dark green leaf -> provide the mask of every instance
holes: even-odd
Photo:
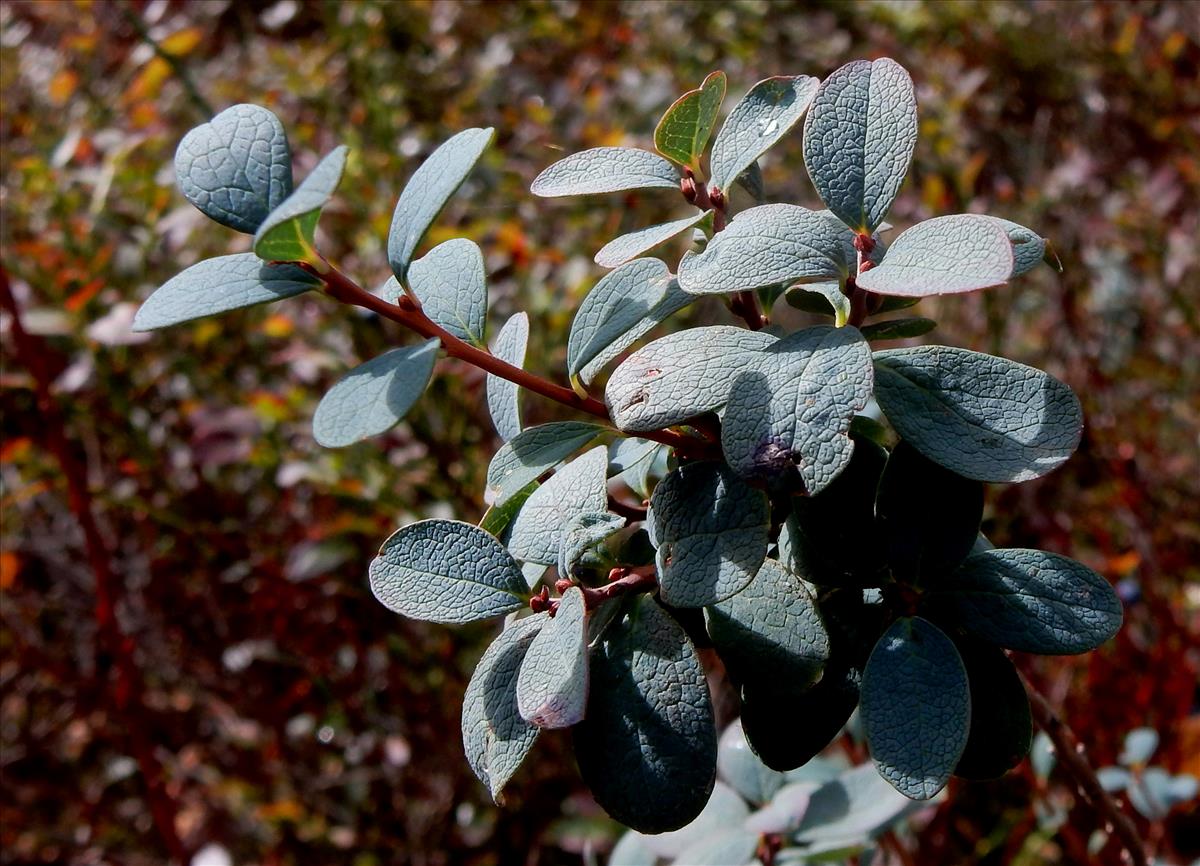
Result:
[[[971,712],[970,732],[965,749],[954,771],[955,776],[971,779],[991,779],[998,778],[1021,762],[1029,752],[1032,736],[1032,723],[1028,698],[1018,673],[1003,651],[994,646],[973,640],[963,639],[955,641],[967,673],[970,686]]]
[[[370,566],[369,575],[372,592],[389,609],[404,616],[442,623],[465,623],[511,612],[523,606],[527,593],[526,583],[515,561],[495,538],[472,524],[448,520],[425,520],[404,527],[389,537]]]
[[[996,549],[970,555],[941,589],[930,596],[937,609],[976,636],[1009,649],[1040,654],[1075,654],[1092,650],[1112,638],[1122,625],[1122,604],[1105,578],[1083,565],[1059,554],[1029,549]]]
[[[175,155],[175,169],[180,188],[191,203],[213,220],[244,233],[253,234],[270,213],[292,193],[291,157],[285,130],[274,113],[258,105],[238,104],[220,113],[209,122],[192,129],[182,140]]]
[[[690,167],[695,172],[700,172],[700,159],[704,152],[726,92],[726,75],[718,70],[707,76],[699,88],[687,92],[672,104],[664,114],[656,128],[654,135],[655,147],[660,153],[682,166]]]
[[[644,833],[659,833],[685,826],[701,812],[715,784],[716,730],[704,672],[693,646],[677,623],[648,596],[633,600],[627,618],[610,626],[592,658],[592,678],[586,719],[574,728],[575,749],[582,776],[601,806],[616,820]]]
[[[998,357],[941,345],[875,351],[875,396],[895,430],[928,458],[965,477],[992,482],[1019,482],[1042,476],[1064,463],[1079,444],[1083,421],[1079,401],[1067,386],[1042,371]]]
[[[267,216],[255,233],[253,248],[256,255],[265,261],[306,261],[316,264],[322,262],[314,247],[315,230],[321,211],[335,192],[344,170],[348,148],[341,145],[325,157],[321,161],[295,191]]]
[[[656,486],[651,501],[651,540],[656,544],[660,591],[664,602],[677,607],[699,607],[715,603],[740,591],[750,582],[762,564],[766,554],[770,516],[767,497],[762,491],[749,487],[723,465],[715,462],[699,462],[682,465]]]
[[[980,482],[964,478],[927,459],[908,443],[901,441],[892,451],[880,483],[877,506],[880,533],[886,546],[890,567],[896,580],[921,585],[947,581],[953,572],[971,552],[977,539],[984,506],[984,489]]]
[[[865,339],[872,341],[901,339],[921,336],[931,331],[937,327],[937,323],[933,320],[921,317],[910,317],[871,323],[862,326],[861,331]]]
[[[905,796],[924,801],[938,793],[945,785],[963,753],[967,741],[971,718],[970,692],[964,665],[952,641],[937,627],[918,616],[897,620],[878,642],[863,673],[861,704],[862,723],[872,755],[880,774]]]

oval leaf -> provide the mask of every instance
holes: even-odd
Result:
[[[922,585],[945,581],[971,552],[977,540],[984,507],[984,489],[980,482],[965,478],[927,459],[908,443],[901,441],[891,452],[879,486],[877,509],[879,526],[893,575],[897,580]]]
[[[722,423],[722,448],[729,465],[745,478],[772,481],[797,469],[810,496],[822,491],[849,463],[854,447],[847,433],[854,414],[864,408],[871,395],[873,375],[870,349],[856,328],[819,326],[793,333],[764,350],[754,368],[739,374],[734,381]]]
[[[392,611],[411,618],[450,624],[470,622],[511,612],[523,606],[527,592],[526,583],[515,561],[495,538],[477,527],[463,522],[437,519],[421,521],[402,528],[389,537],[369,567],[370,586],[377,599]]]
[[[609,558],[596,549],[599,544],[625,526],[625,519],[615,514],[598,512],[577,515],[563,528],[557,565],[560,578],[577,578],[580,570],[586,567],[599,568],[609,563]]]
[[[660,591],[663,601],[675,607],[699,607],[716,603],[740,591],[750,583],[762,564],[766,554],[770,517],[767,495],[762,491],[749,487],[723,465],[715,462],[698,462],[681,466],[657,485],[651,499],[652,538],[656,544]]]
[[[421,344],[394,349],[357,367],[339,380],[324,396],[318,405],[313,420],[313,433],[317,442],[326,447],[339,447],[351,444],[384,432],[400,421],[424,391],[431,377],[440,342],[435,338]]]
[[[1012,650],[1042,654],[1076,654],[1094,649],[1112,638],[1120,628],[1123,616],[1122,604],[1106,579],[1082,564],[1058,554],[1029,549],[996,549],[970,555],[945,585],[945,589],[931,594],[938,609],[977,637]]]
[[[204,260],[189,267],[156,290],[142,305],[136,313],[132,327],[134,331],[149,331],[233,310],[291,297],[320,286],[319,280],[299,267],[287,264],[268,265],[251,253],[241,253]]]
[[[872,341],[890,340],[910,338],[921,336],[935,329],[938,324],[933,320],[922,317],[911,317],[872,323],[862,326],[861,331],[865,339]]]
[[[752,805],[758,806],[767,803],[786,781],[784,774],[765,766],[752,751],[743,731],[741,720],[735,719],[721,734],[718,744],[718,775]]]
[[[727,190],[736,178],[788,132],[801,119],[817,91],[820,82],[810,75],[772,77],[758,82],[731,110],[714,142],[710,158],[711,180],[714,186]]]
[[[648,847],[662,857],[678,857],[686,850],[728,827],[740,825],[749,815],[749,808],[737,792],[721,781],[717,781],[704,808],[696,818],[680,829],[647,837]]]
[[[1032,739],[1032,723],[1029,701],[1023,684],[1014,666],[1002,650],[994,646],[964,639],[955,641],[968,675],[971,700],[971,726],[966,746],[953,774],[963,778],[979,780],[998,778],[1021,762],[1029,752]]]
[[[620,236],[609,242],[596,253],[594,260],[599,266],[611,268],[617,267],[649,251],[694,226],[711,217],[712,211],[703,211],[693,215],[669,222],[651,226]]]
[[[648,311],[613,339],[579,370],[578,377],[583,384],[591,384],[602,369],[623,352],[670,316],[692,303],[696,298],[680,289],[676,280],[672,278],[668,281],[661,297],[650,307]]]
[[[802,821],[793,838],[808,850],[829,842],[844,842],[844,848],[864,844],[912,808],[914,804],[886,783],[871,765],[865,764],[847,771],[824,785],[813,793]]]
[[[175,155],[175,169],[179,185],[186,198],[209,218],[243,233],[253,234],[272,211],[292,193],[291,155],[285,131],[277,116],[266,108],[250,104],[238,104],[220,113],[209,122],[192,129],[181,141]]]
[[[448,200],[460,186],[492,140],[494,132],[492,128],[473,128],[457,133],[437,148],[413,174],[402,191],[394,211],[388,237],[388,258],[394,273],[402,282],[406,279],[407,269],[421,240]]]
[[[583,592],[577,587],[571,587],[561,596],[556,613],[535,637],[521,665],[516,685],[517,705],[520,716],[528,722],[542,728],[562,728],[577,724],[584,716],[588,692],[587,613]]]
[[[729,598],[704,609],[708,632],[723,662],[744,681],[748,672],[770,671],[772,677],[787,681],[791,688],[808,687],[820,678],[830,652],[829,638],[813,598],[801,579],[774,560],[765,560],[747,587]]]
[[[883,295],[919,297],[967,292],[1000,285],[1008,281],[1014,265],[1012,246],[1005,231],[992,218],[970,214],[958,214],[926,220],[900,234],[889,247],[878,265],[858,275],[856,283],[862,289]]]
[[[875,397],[896,431],[926,457],[965,477],[988,482],[1020,482],[1045,475],[1066,461],[1080,442],[1083,423],[1081,405],[1069,387],[1042,371],[999,357],[940,345],[875,351]]]
[[[1030,271],[1045,259],[1047,246],[1046,240],[1031,230],[1019,224],[1002,218],[989,216],[988,218],[1002,228],[1006,233],[1012,245],[1014,264],[1010,277],[1016,277]]]
[[[933,624],[917,616],[897,620],[880,639],[870,657],[863,674],[861,702],[862,724],[875,764],[882,776],[907,798],[927,801],[944,787],[965,749],[971,720],[970,692],[964,665],[952,641]]]
[[[568,372],[573,377],[578,376],[582,369],[639,322],[666,296],[673,279],[666,264],[653,257],[629,262],[603,277],[584,299],[572,323],[567,350]]]
[[[570,421],[540,425],[521,432],[515,436],[494,455],[488,468],[487,479],[488,494],[494,498],[493,505],[502,505],[511,497],[566,458],[591,442],[607,428],[596,424]]]
[[[660,188],[679,189],[680,179],[678,172],[670,162],[655,154],[638,148],[620,147],[600,147],[579,152],[553,164],[541,172],[531,185],[531,192],[542,197],[558,197],[572,195],[605,193],[643,188]]]
[[[664,114],[657,126],[654,135],[655,148],[663,155],[682,166],[690,167],[695,173],[700,171],[700,159],[704,152],[726,91],[726,75],[718,70],[707,76],[699,88],[687,92],[673,103]]]
[[[339,146],[322,160],[291,195],[268,215],[259,227],[254,238],[254,252],[260,258],[267,261],[320,261],[314,246],[315,230],[321,211],[335,192],[343,174],[348,150],[347,146]]]
[[[487,400],[490,415],[498,434],[507,442],[521,432],[520,399],[520,389],[517,384],[494,374],[489,373],[486,380]],[[492,355],[519,368],[523,367],[529,335],[529,321],[527,313],[521,311],[509,318],[501,329],[492,348]]]
[[[887,57],[872,61],[854,61],[833,72],[820,86],[809,109],[804,128],[804,161],[811,179],[826,206],[848,226],[858,232],[873,232],[883,221],[902,184],[912,158],[918,135],[916,98],[912,80],[903,67]]]
[[[513,555],[520,560],[548,565],[557,563],[563,527],[575,516],[584,513],[605,511],[607,504],[606,476],[607,464],[607,449],[603,446],[597,446],[564,466],[530,496],[512,524],[509,547]]]
[[[686,330],[655,340],[632,354],[616,368],[606,385],[605,396],[614,423],[619,429],[635,432],[658,430],[721,408],[728,399],[733,378],[748,362],[778,339],[768,334],[730,326],[712,326]]]
[[[818,213],[799,206],[784,204],[771,204],[751,208],[738,214],[723,231],[715,235],[701,254],[687,254],[680,263],[678,278],[682,289],[693,294],[718,294],[753,289],[780,283],[821,281],[839,278],[845,274],[841,262],[841,242],[836,228]]]
[[[447,241],[435,247],[425,256],[411,264],[408,277],[412,291],[422,306],[423,311],[432,321],[460,339],[478,346],[486,346],[484,337],[486,325],[487,303],[487,290],[483,256],[479,246],[469,239],[458,238]]]
[[[691,643],[680,626],[648,596],[634,599],[627,617],[609,627],[591,662],[592,679],[586,719],[575,728],[574,744],[581,775],[600,805],[615,819],[643,833],[659,833],[680,828],[695,818],[703,809],[715,784],[716,740],[713,711],[702,666]]]
[[[534,745],[540,730],[523,719],[517,709],[516,683],[519,671],[532,641],[548,620],[547,614],[542,613],[514,621],[490,645],[479,662],[464,693],[461,725],[465,753],[472,770],[487,787],[496,803],[502,802],[502,790]]]

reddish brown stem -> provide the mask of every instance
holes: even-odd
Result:
[[[1054,744],[1058,761],[1075,781],[1081,792],[1119,840],[1134,866],[1149,866],[1146,848],[1132,820],[1123,812],[1101,784],[1094,770],[1087,759],[1085,750],[1072,731],[1061,719],[1043,695],[1025,680],[1033,718]]]
[[[110,658],[116,673],[115,687],[110,694],[116,715],[128,736],[128,745],[137,762],[147,788],[147,799],[155,825],[172,859],[182,864],[187,861],[187,852],[176,830],[177,806],[165,788],[161,766],[153,752],[153,739],[145,729],[144,720],[148,711],[144,703],[142,678],[132,653],[132,641],[122,633],[115,613],[120,584],[112,569],[110,552],[97,523],[87,478],[87,469],[77,449],[68,437],[65,417],[50,388],[51,376],[45,365],[47,354],[43,341],[25,331],[6,269],[0,264],[0,307],[8,314],[12,346],[16,360],[31,374],[38,412],[42,420],[42,441],[59,465],[67,485],[69,508],[83,531],[86,555],[95,581],[94,613],[97,625],[97,665],[102,671]]]
[[[653,565],[634,568],[614,568],[610,574],[610,582],[601,587],[593,587],[581,586],[584,595],[585,605],[588,610],[594,609],[605,601],[618,596],[632,593],[653,592],[657,587],[657,577]]]
[[[324,282],[327,294],[338,301],[368,309],[383,317],[401,324],[426,338],[437,338],[448,355],[462,360],[557,402],[607,421],[611,419],[605,404],[593,398],[581,396],[571,389],[549,381],[501,359],[456,337],[429,319],[410,297],[402,296],[397,304],[390,303],[364,289],[333,266],[324,272],[308,264],[301,264],[304,268]],[[702,440],[669,429],[640,433],[639,435],[671,446],[686,454],[697,454],[711,450]]]

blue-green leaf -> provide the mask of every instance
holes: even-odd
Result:
[[[196,263],[166,282],[143,303],[134,318],[133,331],[149,331],[237,309],[291,297],[320,286],[317,278],[293,264],[268,265],[249,252],[212,258]]]
[[[716,603],[740,591],[750,583],[765,559],[770,518],[767,496],[763,491],[749,487],[723,465],[715,462],[699,462],[682,465],[656,486],[651,501],[651,537],[657,549],[656,557],[661,595],[665,603],[678,607],[699,607]]]
[[[644,315],[618,335],[579,370],[578,377],[583,384],[591,384],[602,369],[632,345],[672,315],[695,301],[696,297],[680,290],[677,280],[673,279],[668,280],[661,296]]]
[[[670,162],[654,153],[637,148],[621,147],[598,147],[571,155],[553,164],[540,173],[531,186],[531,192],[541,197],[557,197],[573,195],[605,193],[643,188],[659,188],[678,189],[680,182],[679,172]]]
[[[447,241],[435,247],[427,254],[410,265],[408,276],[410,286],[426,315],[435,323],[459,338],[477,346],[486,347],[484,336],[486,327],[487,293],[483,256],[479,246],[470,240],[459,238]]]
[[[879,264],[858,275],[856,282],[861,289],[884,295],[918,297],[967,292],[1000,285],[1007,282],[1014,268],[1013,248],[1004,229],[992,218],[970,214],[959,214],[933,218],[920,223],[900,234],[888,248]]]
[[[610,626],[592,658],[589,701],[585,720],[575,728],[574,745],[582,777],[601,806],[618,821],[644,833],[659,833],[685,826],[703,810],[715,783],[716,737],[712,707],[703,670],[695,650],[681,627],[647,595],[633,600],[626,618]]]
[[[1046,240],[1031,230],[1017,223],[998,217],[987,217],[992,221],[1002,227],[1011,242],[1014,262],[1010,277],[1020,276],[1031,270],[1045,259],[1047,246]]]
[[[809,109],[804,128],[804,160],[810,176],[824,203],[848,226],[858,232],[873,232],[883,221],[902,184],[914,152],[918,131],[916,99],[912,79],[900,65],[887,57],[872,61],[854,61],[833,72],[820,86]]]
[[[971,552],[977,540],[984,507],[984,489],[980,482],[965,478],[931,461],[903,440],[891,452],[879,486],[877,509],[879,526],[893,575],[899,581],[923,585],[947,581],[953,572]]]
[[[400,196],[394,211],[388,237],[388,258],[394,273],[401,282],[405,280],[409,264],[423,237],[446,203],[463,182],[493,138],[494,129],[471,128],[458,133],[439,146],[411,176]]]
[[[487,472],[487,490],[495,505],[500,505],[563,460],[593,441],[607,428],[587,422],[568,421],[545,424],[530,428],[517,434],[493,456]]]
[[[1142,727],[1130,731],[1125,738],[1122,751],[1118,760],[1125,766],[1143,765],[1147,763],[1159,746],[1159,734],[1154,728]]]
[[[465,753],[473,772],[487,786],[494,800],[502,802],[502,790],[528,754],[541,730],[522,719],[517,709],[516,682],[523,660],[534,638],[549,619],[543,613],[513,621],[490,645],[477,665],[464,694],[461,726]]]
[[[737,792],[721,781],[717,781],[707,802],[698,816],[680,829],[647,837],[647,846],[659,856],[673,858],[680,857],[684,851],[731,826],[739,826],[749,815],[749,808]]]
[[[588,681],[587,624],[588,614],[583,593],[578,587],[571,587],[562,595],[555,615],[541,629],[529,647],[521,666],[516,685],[517,705],[521,718],[541,728],[564,728],[575,724],[583,718],[587,701]]]
[[[895,430],[928,458],[965,477],[988,482],[1019,482],[1042,476],[1066,462],[1080,441],[1083,423],[1081,405],[1069,387],[1042,371],[998,357],[942,345],[875,351],[875,397]]]
[[[1122,604],[1106,579],[1082,564],[1058,554],[1029,549],[995,549],[970,555],[940,590],[930,594],[937,608],[975,636],[1009,649],[1040,654],[1075,654],[1092,650],[1112,638],[1120,628],[1123,617]]]
[[[640,256],[712,216],[712,211],[702,211],[693,215],[665,223],[653,225],[618,237],[609,242],[596,253],[594,260],[601,267],[614,268]]]
[[[912,801],[897,792],[885,782],[871,765],[865,764],[847,771],[824,785],[813,793],[803,819],[794,836],[796,843],[811,848],[832,841],[846,841],[847,847],[868,841],[914,807]]]
[[[672,861],[672,866],[729,866],[733,864],[740,866],[751,866],[757,862],[754,858],[760,839],[759,834],[736,825],[732,826],[727,825],[705,838],[698,839],[682,851],[677,858]]]
[[[772,677],[787,681],[790,687],[801,688],[812,684],[820,678],[830,652],[829,637],[812,596],[800,578],[774,560],[765,560],[748,586],[725,600],[705,608],[707,629],[722,660],[739,679],[744,679],[747,672],[770,671]]]
[[[578,514],[605,511],[607,504],[606,478],[607,452],[605,446],[597,446],[561,468],[531,495],[512,524],[509,549],[519,560],[549,565],[557,563],[563,527]]]
[[[1097,780],[1105,791],[1112,793],[1123,791],[1133,780],[1132,774],[1123,767],[1110,766],[1097,769],[1096,774]]]
[[[1015,668],[1002,649],[985,643],[959,638],[955,642],[967,672],[971,699],[971,722],[969,736],[963,754],[954,770],[954,775],[964,778],[981,780],[998,778],[1021,762],[1029,752],[1032,736],[1032,724],[1029,701],[1023,684]]]
[[[568,372],[572,378],[579,376],[582,370],[650,313],[664,298],[670,290],[673,279],[666,264],[654,257],[631,261],[606,275],[593,287],[580,306],[572,323],[568,340],[567,357]]]
[[[768,767],[753,753],[744,733],[741,720],[736,718],[721,734],[718,744],[718,775],[749,802],[757,806],[767,803],[785,782],[784,774]]]
[[[671,160],[696,172],[700,171],[700,159],[704,152],[726,91],[726,75],[718,70],[707,76],[699,88],[687,92],[673,103],[664,114],[655,130],[654,139],[656,149]]]
[[[277,116],[266,108],[250,104],[238,104],[220,113],[209,122],[192,129],[181,141],[175,155],[175,170],[180,187],[187,199],[210,218],[243,233],[253,234],[269,213],[279,206],[292,192],[291,156],[286,134]]]
[[[764,349],[776,342],[777,338],[768,334],[730,326],[713,326],[685,330],[653,341],[632,354],[615,369],[606,386],[605,398],[616,426],[624,431],[639,432],[657,430],[721,408],[728,399],[733,377]]]
[[[511,612],[523,606],[527,593],[526,583],[516,562],[496,539],[479,528],[464,522],[436,519],[421,521],[402,528],[389,537],[369,567],[371,591],[389,609],[407,617],[451,624],[470,622]]]
[[[609,855],[606,866],[656,866],[658,857],[648,846],[647,842],[650,837],[629,829],[618,841]]]
[[[497,432],[503,440],[508,441],[521,432],[520,389],[518,385],[506,379],[489,373],[486,380],[487,400],[490,415]],[[507,320],[496,338],[492,351],[496,357],[519,368],[523,367],[529,335],[529,321],[527,313],[523,311],[515,314]]]
[[[874,762],[881,775],[901,793],[914,800],[928,800],[945,785],[963,753],[967,741],[971,717],[970,691],[964,665],[954,644],[939,628],[918,616],[898,619],[878,641],[863,673],[861,704],[862,723]]]
[[[736,178],[785,135],[800,119],[816,94],[819,83],[815,77],[802,75],[772,77],[759,82],[734,106],[715,139],[710,157],[711,183],[726,191]]]
[[[313,418],[313,433],[317,442],[326,447],[339,447],[351,444],[384,432],[400,421],[423,393],[431,377],[440,342],[435,338],[423,343],[391,350],[355,368],[340,379],[324,396],[318,405]]]
[[[625,526],[625,519],[617,515],[604,512],[589,512],[574,516],[563,528],[557,565],[560,578],[576,578],[583,567],[600,567],[608,562],[608,558],[596,549],[599,544]]]
[[[873,375],[870,349],[856,328],[819,326],[793,333],[763,351],[757,364],[735,377],[722,424],[722,448],[730,467],[748,479],[774,480],[797,468],[810,496],[823,490],[849,463],[854,447],[847,433],[854,414],[864,408],[871,395]]]
[[[321,211],[332,196],[341,180],[348,151],[347,146],[339,146],[322,160],[291,195],[269,214],[256,231],[253,244],[255,254],[265,261],[305,261],[316,262],[320,260],[314,245],[315,230]]]
[[[738,214],[723,231],[713,237],[702,253],[686,255],[680,263],[678,277],[682,289],[693,294],[718,294],[758,288],[779,283],[810,282],[840,278],[844,274],[840,259],[841,242],[835,227],[818,213],[796,205],[770,204],[747,209]]]

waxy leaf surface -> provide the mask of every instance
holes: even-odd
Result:
[[[512,524],[509,548],[514,556],[523,561],[549,565],[557,563],[562,529],[572,518],[581,513],[605,511],[607,504],[606,478],[607,452],[605,446],[597,446],[560,469],[531,495]]]
[[[582,302],[573,320],[568,339],[567,361],[569,376],[578,377],[583,369],[642,320],[665,296],[670,289],[673,278],[666,264],[654,257],[631,261],[606,275],[595,285]]]
[[[488,373],[486,383],[488,409],[494,425],[501,438],[508,441],[521,432],[520,389],[517,384],[494,374]],[[527,313],[522,311],[509,318],[501,329],[492,348],[492,353],[498,358],[519,368],[523,368],[529,336],[529,321]]]
[[[727,82],[724,72],[716,71],[707,76],[699,88],[689,91],[674,102],[663,115],[654,133],[655,148],[669,159],[696,172],[700,171],[700,159],[704,152],[726,91]]]
[[[518,711],[523,719],[541,728],[563,728],[576,724],[584,717],[588,692],[587,612],[583,593],[577,586],[563,593],[555,615],[541,629],[530,646],[522,663],[516,686]]]
[[[610,626],[591,660],[591,685],[586,719],[575,728],[574,744],[581,775],[600,805],[616,820],[643,833],[659,833],[680,828],[695,818],[707,803],[715,782],[716,736],[713,712],[703,668],[683,629],[647,595],[633,600],[626,618]]]
[[[772,77],[758,82],[731,110],[714,142],[710,158],[711,183],[727,191],[735,179],[781,138],[800,120],[816,93],[820,81],[810,75]]]
[[[339,447],[351,444],[384,432],[399,422],[422,394],[430,381],[440,342],[435,338],[420,344],[391,350],[355,368],[340,379],[323,397],[314,413],[313,434],[317,442],[326,447]]]
[[[721,233],[716,234],[701,253],[686,255],[680,263],[678,277],[682,289],[693,294],[718,294],[752,289],[780,283],[821,281],[840,278],[843,274],[840,258],[840,240],[836,228],[817,212],[799,206],[786,204],[769,204],[748,209],[738,214]]]
[[[423,257],[412,263],[408,273],[409,284],[424,312],[432,321],[460,339],[484,348],[487,308],[487,291],[483,255],[478,245],[467,239],[458,238],[439,244]]]
[[[1014,222],[998,217],[987,217],[992,221],[1002,227],[1011,242],[1014,261],[1011,277],[1023,275],[1043,261],[1046,254],[1046,240],[1030,229]]]
[[[599,147],[573,154],[553,164],[540,173],[531,186],[531,192],[541,197],[556,197],[584,194],[597,194],[644,188],[658,188],[679,189],[680,173],[670,162],[654,153],[637,148],[623,147]]]
[[[698,462],[682,465],[656,486],[651,501],[651,537],[657,548],[656,558],[661,596],[666,603],[678,607],[699,607],[716,603],[740,591],[750,583],[765,559],[770,518],[767,496],[764,492],[748,486],[720,463]]]
[[[634,432],[657,430],[721,408],[728,400],[734,376],[778,338],[768,334],[730,326],[713,326],[686,330],[655,340],[633,353],[616,368],[606,385],[605,396],[614,423],[622,430]]]
[[[579,577],[578,573],[584,566],[599,566],[605,561],[596,549],[599,544],[625,526],[625,519],[617,515],[604,512],[578,514],[563,527],[557,566],[560,578],[570,578]]]
[[[1075,450],[1082,434],[1083,418],[1079,402],[1069,387],[1040,370],[998,357],[942,345],[875,351],[875,398],[898,434],[929,459],[965,477],[988,482],[1019,482],[1042,476],[1060,466]]]
[[[804,160],[810,176],[825,205],[853,230],[871,233],[882,223],[902,184],[913,155],[918,133],[916,97],[912,81],[905,69],[888,57],[873,61],[855,61],[840,68],[822,82],[809,109],[804,128]]]
[[[883,295],[919,297],[967,292],[1000,285],[1009,279],[1014,267],[1013,248],[1003,228],[993,218],[972,214],[960,214],[933,218],[920,223],[900,234],[888,248],[879,264],[858,276],[856,285],[865,290]]]
[[[291,157],[285,130],[274,113],[258,105],[240,104],[223,111],[210,121],[191,130],[181,141],[175,155],[175,169],[179,185],[186,198],[209,218],[243,233],[252,234],[274,209],[292,193]]]
[[[514,621],[490,645],[479,662],[464,693],[461,725],[465,754],[474,773],[485,784],[496,802],[502,802],[502,790],[533,747],[541,730],[521,718],[517,706],[516,681],[525,656],[534,638],[549,619],[545,612]]]
[[[517,564],[499,541],[478,527],[457,521],[435,519],[421,521],[402,528],[389,537],[369,567],[371,591],[389,609],[407,617],[442,623],[464,623],[509,613],[523,606],[527,593],[526,583]]]
[[[458,133],[439,146],[410,177],[399,198],[393,214],[388,240],[388,259],[397,278],[404,282],[412,258],[423,237],[446,203],[463,182],[493,138],[494,129],[471,128]]]
[[[317,259],[314,244],[315,230],[321,211],[332,196],[341,180],[348,151],[347,146],[339,146],[322,160],[291,195],[269,214],[259,227],[254,238],[254,253],[264,261],[296,261]]]
[[[610,268],[617,267],[649,251],[694,226],[711,217],[711,211],[704,211],[693,215],[668,222],[647,227],[618,237],[609,242],[596,253],[594,260],[600,266]]]
[[[929,800],[945,785],[963,753],[967,741],[971,717],[970,692],[965,669],[955,645],[939,628],[918,616],[898,619],[878,641],[863,673],[861,704],[862,725],[876,766],[880,774],[901,793],[914,800]]]
[[[1123,616],[1122,605],[1109,583],[1100,575],[1080,563],[1060,555],[1043,551],[1015,549],[995,549],[971,555],[946,583],[944,589],[933,594],[937,609],[949,616],[975,636],[1008,649],[1041,654],[1076,654],[1091,650],[1110,640],[1119,630]]]
[[[730,467],[748,479],[773,480],[796,467],[810,496],[823,490],[849,463],[854,447],[847,433],[854,414],[864,408],[871,395],[873,377],[870,348],[855,327],[818,326],[794,333],[765,349],[754,366],[740,373],[733,382],[722,425],[722,448]]]
[[[196,263],[166,282],[145,301],[136,313],[132,328],[136,331],[149,331],[233,310],[291,297],[318,287],[320,281],[300,268],[290,264],[270,265],[249,252],[212,258]]]
[[[497,451],[488,467],[487,488],[496,505],[500,505],[550,469],[591,442],[607,428],[587,422],[566,421],[550,423],[533,427],[519,433]]]

